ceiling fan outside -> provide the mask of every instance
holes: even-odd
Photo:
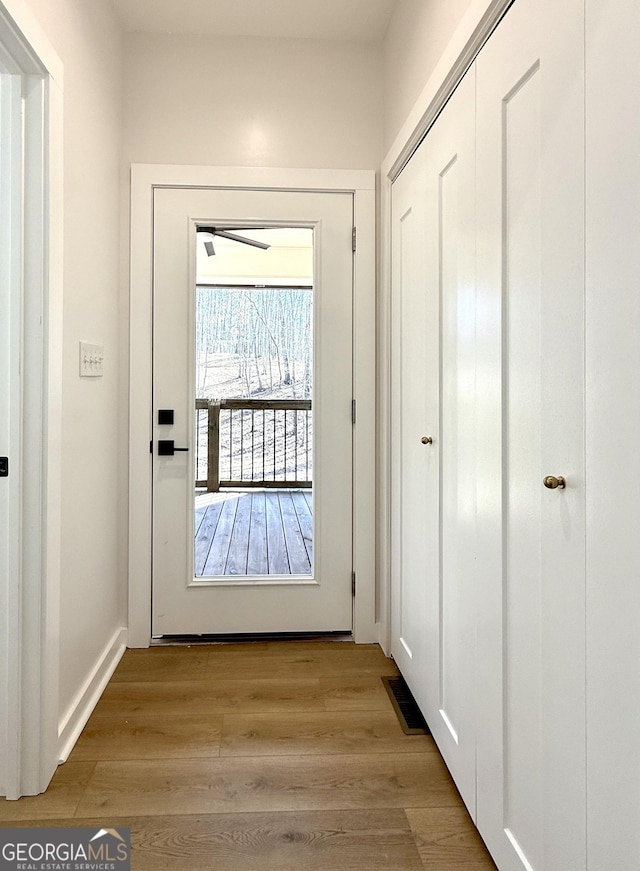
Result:
[[[215,238],[216,236],[265,250],[268,250],[271,246],[268,244],[242,236],[228,230],[216,228],[217,227],[196,226],[196,232],[213,236]],[[204,244],[208,257],[215,255],[215,248],[212,240],[206,240]]]

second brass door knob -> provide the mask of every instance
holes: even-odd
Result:
[[[565,477],[561,476],[546,476],[543,482],[545,487],[549,489],[564,489],[566,485]]]
[[[432,437],[425,436],[421,438],[421,443],[425,445],[430,444],[432,444],[433,440]]]

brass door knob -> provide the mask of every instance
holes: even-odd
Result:
[[[425,436],[421,438],[421,443],[425,445],[430,444],[432,444],[433,440],[432,437]]]
[[[545,487],[549,489],[564,489],[566,485],[565,477],[560,476],[546,476],[543,482]]]

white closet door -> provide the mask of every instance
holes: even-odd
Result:
[[[478,580],[482,590],[479,618],[478,825],[502,871],[583,871],[585,867],[585,515],[584,470],[584,120],[583,0],[517,0],[477,60],[478,300],[478,397],[479,539]],[[566,488],[547,489],[542,482],[547,475],[566,478]]]
[[[640,551],[639,519],[640,515],[640,341],[640,169],[640,114],[636,106],[640,85],[640,66],[637,58],[640,41],[640,6],[636,0],[588,0],[586,36],[587,106],[587,322],[587,466],[590,484],[587,496],[587,600],[588,868],[592,871],[625,871],[640,867]]]
[[[419,704],[470,812],[475,815],[475,585],[475,487],[473,438],[475,374],[474,184],[475,162],[474,136],[475,70],[471,70],[393,188],[393,315],[394,333],[393,480],[393,564],[392,653]]]
[[[391,652],[422,710],[426,712],[432,681],[433,664],[428,664],[427,637],[430,616],[428,585],[436,583],[439,575],[439,294],[430,290],[427,281],[426,165],[423,145],[405,168],[392,190],[392,551]]]

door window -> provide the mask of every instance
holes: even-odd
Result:
[[[198,234],[196,275],[195,352],[195,477],[194,576],[218,579],[238,575],[311,575],[313,563],[313,231],[309,228],[234,228],[230,231],[204,226]]]

